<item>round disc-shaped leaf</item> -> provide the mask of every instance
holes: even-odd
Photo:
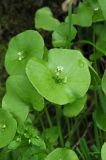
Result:
[[[94,115],[94,119],[98,127],[104,131],[106,131],[106,115],[102,110],[100,107],[97,107],[93,115]]]
[[[25,68],[26,64],[30,57],[34,56],[40,58],[44,57],[43,56],[44,48],[44,42],[41,36],[38,32],[31,30],[27,30],[17,35],[10,40],[8,48],[5,59],[5,64],[7,72],[11,75],[14,74],[18,74],[23,73],[25,72]]]
[[[102,160],[106,160],[106,142],[105,142],[102,147],[101,152],[101,156]]]
[[[56,149],[49,154],[46,158],[45,160],[78,160],[78,158],[75,152],[69,149],[63,148],[58,148]]]
[[[76,116],[81,112],[84,107],[86,100],[86,96],[84,96],[84,97],[80,99],[75,99],[77,100],[72,103],[66,104],[64,107],[63,112],[66,117],[72,117]]]
[[[19,99],[28,105],[32,106],[32,107],[38,111],[41,111],[42,110],[44,106],[44,102],[43,98],[36,90],[32,85],[28,79],[26,75],[13,75],[9,77],[6,84],[7,92],[10,92],[16,94],[19,98]],[[12,98],[14,98],[13,96]]]
[[[61,105],[66,104],[72,102],[77,98],[83,97],[87,91],[90,84],[90,75],[87,62],[86,61],[82,54],[81,55],[80,51],[75,50],[61,49],[53,49],[49,51],[48,62],[46,63],[37,59],[30,59],[28,63],[26,68],[26,72],[30,81],[40,94],[48,100],[54,103]]]
[[[13,139],[15,135],[17,127],[17,125],[16,121],[9,112],[5,111],[4,109],[0,109],[0,148],[4,147],[10,143]]]
[[[102,80],[102,89],[106,95],[106,72],[105,70]]]

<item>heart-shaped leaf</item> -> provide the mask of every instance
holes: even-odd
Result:
[[[45,160],[78,160],[78,158],[75,152],[69,149],[63,148],[58,148],[56,149],[49,154],[46,158]]]
[[[86,27],[91,26],[92,22],[93,10],[88,2],[82,2],[84,3],[80,3],[75,14],[72,15],[72,22],[74,25],[78,25],[84,27]]]
[[[12,116],[10,113],[3,109],[0,109],[0,148],[4,147],[10,143],[13,139],[15,135],[17,127],[17,125],[16,121]]]
[[[66,104],[64,107],[63,112],[66,117],[72,117],[76,116],[81,112],[84,107],[86,100],[87,99],[85,95],[84,97],[80,99],[75,99],[77,100],[72,103]]]
[[[37,11],[35,15],[35,28],[39,29],[40,28],[45,29],[43,30],[51,31],[55,30],[60,23],[59,22],[56,18],[54,18],[52,13],[50,9],[48,7],[44,7],[38,10]]]
[[[41,95],[51,102],[61,105],[66,104],[72,102],[77,98],[80,98],[84,96],[87,91],[90,84],[90,75],[87,62],[83,56],[80,52],[80,51],[75,50],[61,49],[51,49],[48,54],[48,62],[45,62],[37,59],[33,59],[29,60],[29,61],[26,68],[26,72],[29,79],[33,85]]]
[[[44,47],[44,42],[41,36],[38,32],[32,30],[28,30],[26,31],[21,33],[17,35],[10,40],[8,48],[5,59],[5,64],[7,72],[11,75],[14,74],[23,74],[25,72],[25,68],[26,64],[30,57],[36,57],[41,58],[43,57]]]
[[[69,34],[68,30],[69,26],[68,23],[61,23],[56,29],[53,33],[52,36],[52,43],[54,47],[66,47],[67,46],[68,34]],[[72,26],[71,29],[71,40],[73,40],[75,38],[77,31],[75,28],[75,27]]]

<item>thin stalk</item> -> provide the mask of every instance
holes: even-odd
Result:
[[[49,113],[47,109],[47,107],[44,108],[45,111],[48,122],[48,123],[51,129],[53,127],[51,118],[50,117]]]
[[[45,127],[41,116],[39,114],[39,119],[43,132],[45,129]]]
[[[104,50],[97,46],[92,42],[87,40],[81,40],[76,43],[88,44],[94,47],[95,49],[96,47],[96,51],[97,50],[103,54],[103,55],[106,54],[105,50]]]
[[[68,137],[70,144],[71,142],[70,143],[71,140],[71,132],[70,123],[68,118],[66,118],[67,129],[68,133]]]
[[[67,47],[68,48],[70,49],[71,47],[71,36],[72,22],[72,0],[70,0],[69,4],[68,13],[68,26],[69,24],[68,30],[68,34]]]
[[[56,106],[56,116],[58,129],[59,137],[61,146],[64,147],[64,141],[62,132],[61,123],[61,115],[60,111],[61,113],[60,106]]]

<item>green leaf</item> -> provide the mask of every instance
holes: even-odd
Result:
[[[98,0],[87,0],[91,6],[93,10],[93,17],[92,18],[94,23],[97,22],[99,22],[104,21],[104,17],[103,16],[102,11],[98,2]]]
[[[17,127],[17,125],[16,120],[14,119],[10,113],[3,109],[0,109],[0,148],[7,146],[13,139],[15,135]]]
[[[39,151],[34,147],[30,147],[23,153],[22,160],[30,160],[28,159],[33,160],[45,160],[46,154],[43,152]]]
[[[101,152],[101,156],[102,160],[106,160],[106,142],[105,142],[102,147]]]
[[[5,66],[7,71],[10,75],[15,74],[23,74],[25,72],[25,68],[26,64],[29,59],[29,58],[34,57],[42,58],[43,57],[44,47],[44,42],[41,36],[38,32],[31,30],[27,30],[17,35],[10,40],[8,48],[5,59]]]
[[[21,142],[21,138],[18,138],[14,140],[8,145],[8,149],[10,150],[14,150],[18,148],[20,146]]]
[[[87,62],[86,61],[82,54],[81,55],[80,51],[75,50],[61,49],[51,49],[48,54],[48,63],[44,63],[44,62],[37,59],[33,59],[29,60],[29,61],[26,68],[26,72],[29,79],[33,85],[37,90],[40,94],[48,100],[54,103],[61,105],[69,103],[74,101],[77,97],[80,98],[84,96],[87,91],[90,84],[90,75]]]
[[[94,117],[94,121],[95,119],[96,124],[98,127],[99,128],[104,131],[106,131],[106,115],[102,110],[100,107],[97,107],[93,115]]]
[[[57,127],[53,127],[51,128],[46,128],[43,133],[43,137],[47,140],[52,144],[56,144],[55,143],[57,140],[59,135],[58,134],[58,128]]]
[[[10,92],[16,94],[20,99],[22,101],[25,103],[26,103],[26,105],[32,106],[35,110],[40,111],[44,108],[44,102],[43,97],[41,97],[34,87],[32,85],[28,79],[26,75],[12,75],[14,76],[10,76],[7,81],[6,88],[7,88],[7,92]],[[12,98],[14,98],[13,96]]]
[[[56,29],[53,33],[52,36],[52,43],[54,47],[66,47],[67,45],[68,36],[69,32],[68,34],[68,27],[69,29],[68,23],[61,23]],[[71,40],[73,40],[75,38],[77,31],[72,25],[71,30]]]
[[[102,80],[102,89],[104,92],[106,96],[106,72],[105,70]]]
[[[104,0],[98,0],[100,6],[104,17],[106,21],[106,1]]]
[[[18,98],[14,93],[9,93],[5,94],[5,95],[2,102],[2,107],[6,110],[7,110],[13,114],[17,119],[18,120],[22,122],[24,122],[26,119],[28,115],[29,111],[29,105],[20,100],[19,96]]]
[[[77,100],[72,103],[66,104],[64,107],[63,112],[66,117],[72,117],[76,116],[81,112],[84,107],[87,97],[85,95],[84,97],[80,99],[75,99]]]
[[[78,25],[83,27],[87,27],[92,25],[92,22],[93,10],[90,5],[89,3],[85,2],[81,3],[80,3],[77,9],[75,14],[72,15],[72,22],[74,25]]]
[[[48,31],[54,31],[60,23],[57,19],[53,17],[53,15],[51,11],[48,7],[44,7],[38,10],[37,11],[35,15],[35,28],[39,29],[40,28],[41,28]]]
[[[31,139],[31,143],[36,146],[43,150],[47,149],[46,148],[45,142],[44,141],[41,137],[37,136],[38,137],[32,137]]]
[[[63,148],[58,148],[56,149],[49,154],[45,159],[46,160],[78,160],[78,158],[75,152],[69,149]]]

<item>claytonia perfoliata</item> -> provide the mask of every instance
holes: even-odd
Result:
[[[48,58],[48,62],[46,63],[40,60],[34,58],[30,59],[27,65],[26,70],[27,75],[32,84],[43,97],[52,102],[61,105],[66,104],[72,102],[77,98],[80,98],[84,96],[88,89],[90,84],[90,75],[87,62],[83,56],[80,52],[80,51],[75,50],[61,49],[52,49],[49,51]]]

